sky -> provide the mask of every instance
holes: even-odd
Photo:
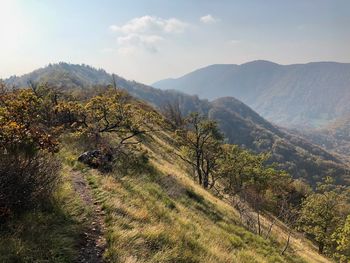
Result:
[[[62,61],[77,64],[87,64],[130,79],[149,84],[161,79],[180,76],[196,69],[212,64],[240,64],[254,60],[263,59],[282,64],[304,63],[318,61],[327,61],[350,62],[350,0],[344,0],[126,0],[0,0],[0,78],[23,74],[48,64]]]

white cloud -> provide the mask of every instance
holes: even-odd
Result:
[[[119,29],[120,28],[116,25],[111,25],[110,24],[109,29],[113,31],[118,31]]]
[[[158,51],[157,44],[164,40],[164,38],[160,36],[156,35],[147,35],[133,34],[129,34],[129,35],[118,37],[117,41],[119,46],[123,51],[122,53],[131,53],[131,51],[135,51],[137,47],[138,48],[141,48],[146,50],[152,53],[156,53]],[[126,49],[129,52],[125,52]]]
[[[123,45],[137,45],[141,43],[150,44],[154,44],[162,40],[163,40],[163,38],[159,36],[155,35],[143,35],[135,34],[131,34],[126,36],[120,37],[118,39],[118,44]]]
[[[200,22],[204,23],[205,24],[214,24],[218,22],[219,20],[219,19],[214,17],[210,14],[200,17]]]
[[[120,26],[116,25],[112,25],[108,28],[116,33],[120,34],[117,41],[119,47],[118,52],[122,54],[131,54],[141,49],[152,53],[156,53],[158,51],[160,43],[165,40],[166,36],[172,34],[179,34],[184,32],[189,25],[186,23],[176,18],[165,19],[153,16],[141,16],[143,17],[138,17],[131,20],[125,24]]]
[[[148,34],[153,33],[153,34],[158,33],[156,34],[163,33],[183,33],[188,26],[188,24],[180,20],[175,18],[165,19],[153,16],[143,16],[141,17],[135,18],[131,20],[122,26],[112,25],[110,27],[111,31],[120,32],[125,34],[138,33]]]

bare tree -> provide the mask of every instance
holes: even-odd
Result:
[[[297,222],[299,214],[299,210],[298,208],[294,208],[288,207],[290,208],[286,208],[285,212],[282,219],[287,226],[288,228],[287,239],[284,247],[282,251],[281,250],[281,255],[283,255],[287,250],[290,244],[290,239],[293,233],[293,230]]]
[[[161,111],[166,118],[170,123],[173,129],[177,129],[182,127],[184,124],[184,118],[182,112],[180,108],[180,104],[179,99],[175,99],[172,101],[168,101],[161,107]]]

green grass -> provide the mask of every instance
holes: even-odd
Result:
[[[62,173],[64,183],[56,193],[54,206],[48,211],[33,211],[9,223],[0,233],[0,262],[73,262],[78,253],[79,242],[89,220],[90,210],[73,190],[69,179],[70,169],[77,169],[83,172],[90,185],[94,198],[101,206],[105,213],[105,219],[107,248],[104,255],[107,262],[119,263],[171,263],[192,262],[219,263],[234,262],[241,263],[290,262],[294,263],[305,262],[290,248],[284,256],[279,255],[283,245],[272,239],[267,240],[250,232],[240,224],[235,210],[227,204],[199,186],[188,176],[187,169],[176,156],[172,154],[172,146],[167,143],[167,133],[159,137],[155,136],[144,146],[149,154],[149,163],[141,165],[131,174],[123,174],[119,171],[107,175],[87,168],[76,161],[78,155],[82,150],[74,138],[65,138],[65,147],[59,152],[64,166]],[[307,258],[315,258],[311,262],[321,262],[309,248]]]
[[[174,180],[171,189],[176,188],[179,192],[175,193],[165,186],[168,176],[158,171],[154,174],[131,175],[120,177],[102,175],[95,171],[89,171],[87,178],[96,198],[101,204],[106,214],[106,221],[107,231],[106,235],[108,246],[104,257],[113,262],[221,262],[303,262],[298,256],[288,254],[284,256],[280,256],[281,244],[265,239],[250,232],[236,222],[235,217],[231,212],[221,208],[200,194],[195,187],[183,185]]]
[[[85,207],[73,190],[69,180],[64,180],[64,182],[55,194],[54,200],[52,206],[48,209],[44,211],[34,211],[28,212],[20,217],[12,220],[0,229],[0,262],[35,262],[39,263],[44,262],[73,262],[78,254],[78,246],[81,236],[84,231],[85,219],[90,212],[89,208]],[[67,170],[65,168],[62,172],[63,179],[68,179]]]

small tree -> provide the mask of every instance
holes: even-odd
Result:
[[[198,113],[192,113],[185,121],[185,128],[177,131],[180,143],[182,147],[181,152],[181,157],[194,168],[198,183],[205,188],[213,187],[215,183],[215,175],[217,168],[219,159],[221,155],[221,144],[223,140],[223,137],[219,130],[216,122],[211,120],[206,119]]]
[[[287,202],[286,203],[284,207],[283,207],[281,212],[280,217],[285,224],[287,225],[288,229],[287,237],[286,242],[282,251],[281,250],[281,255],[283,255],[287,250],[290,244],[290,239],[292,235],[294,229],[297,223],[299,212],[298,207],[294,207],[291,203]]]
[[[264,153],[260,154],[254,154],[235,145],[224,145],[224,154],[220,162],[219,174],[223,192],[227,195],[231,197],[231,201],[234,207],[239,211],[242,222],[245,221],[247,225],[255,230],[260,235],[262,234],[261,219],[261,214],[262,210],[267,209],[274,199],[279,199],[283,193],[283,189],[288,185],[290,178],[285,172],[276,170],[273,166],[268,166],[264,163],[269,159],[269,154]]]
[[[160,121],[160,115],[149,109],[144,110],[142,107],[125,92],[113,89],[106,91],[102,94],[92,97],[84,106],[84,130],[89,134],[94,136],[98,145],[100,135],[104,133],[112,133],[118,135],[119,139],[119,145],[128,144],[138,142],[130,142],[130,140],[140,135],[154,130],[153,126]]]
[[[332,238],[336,245],[335,250],[335,258],[339,259],[342,262],[349,262],[350,260],[350,215],[348,215],[344,223],[345,224],[340,225],[334,233],[333,232]]]
[[[162,112],[165,117],[170,123],[173,129],[179,129],[183,126],[185,122],[182,112],[181,112],[179,100],[172,100],[174,101],[169,101],[164,104],[161,109]]]
[[[331,178],[328,176],[323,184],[319,184],[317,188],[317,192],[310,195],[303,201],[299,221],[299,228],[307,234],[318,243],[318,247],[319,253],[324,253],[325,248],[329,251],[332,247],[331,240],[332,235],[341,220],[340,208],[342,197],[340,193],[330,187],[332,182]]]

